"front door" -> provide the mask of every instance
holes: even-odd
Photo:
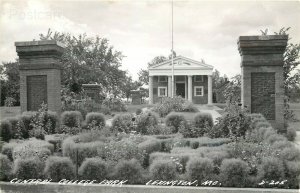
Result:
[[[185,83],[176,83],[176,95],[178,96],[182,96],[180,97],[185,98]]]

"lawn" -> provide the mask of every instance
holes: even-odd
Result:
[[[0,107],[0,120],[4,120],[4,119],[9,117],[13,117],[17,115],[21,114],[21,110],[19,106],[15,107]]]

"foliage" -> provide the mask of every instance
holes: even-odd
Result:
[[[12,172],[12,164],[11,162],[6,155],[0,154],[0,180],[2,181],[7,180],[10,176]]]
[[[287,131],[286,136],[289,141],[294,141],[296,137],[297,134],[295,129],[293,128],[287,128]]]
[[[112,111],[121,112],[125,112],[127,111],[127,107],[123,101],[121,99],[117,98],[111,98],[107,97],[104,101],[103,99],[102,105],[109,108]]]
[[[70,157],[73,162],[73,163],[77,163],[79,166],[86,158],[90,158],[98,156],[97,149],[105,145],[100,141],[87,142],[85,143],[75,139],[75,141],[73,137],[69,137],[63,141],[62,148],[62,150],[63,156],[67,156]],[[76,144],[75,142],[76,140]]]
[[[148,167],[149,165],[149,156],[151,153],[160,151],[162,148],[161,142],[159,140],[155,139],[150,139],[138,144],[138,147],[141,152],[143,152],[144,156],[143,165],[143,167]]]
[[[14,149],[18,144],[14,142],[9,142],[11,143],[6,143],[3,145],[1,153],[5,155],[12,161],[13,161],[13,151]]]
[[[194,117],[193,123],[196,128],[203,128],[205,133],[207,133],[213,126],[214,125],[212,115],[209,113],[205,113],[199,112],[201,113],[197,113]],[[204,134],[203,132],[202,136]]]
[[[1,94],[1,106],[5,105],[5,103],[11,105],[11,102],[13,102],[13,105],[19,106],[20,102],[20,86],[19,65],[20,65],[18,60],[14,61],[16,62],[11,62],[3,63],[0,66],[0,74]]]
[[[103,180],[107,179],[107,178],[109,174],[108,168],[108,164],[106,162],[99,158],[87,158],[81,165],[78,171],[82,179],[92,180],[96,180],[99,182],[101,182]]]
[[[36,114],[36,112],[30,111],[27,111],[23,112],[20,116],[20,118],[22,122],[23,128],[22,133],[22,137],[25,139],[29,138],[29,131],[33,129],[33,125],[30,123],[34,121],[33,120]]]
[[[261,164],[259,167],[258,172],[258,178],[261,180],[269,181],[272,180],[276,181],[279,180],[284,180],[284,169],[282,161],[277,158],[271,157],[264,157]]]
[[[142,113],[142,109],[138,108],[135,113],[137,114],[135,115],[140,115]]]
[[[102,113],[92,112],[90,114],[89,112],[86,116],[86,123],[88,124],[92,124],[92,122],[94,126],[103,127],[104,127],[106,123],[105,118],[105,117]]]
[[[212,137],[232,137],[237,140],[239,136],[240,137],[241,137],[245,136],[246,132],[251,129],[251,120],[246,110],[240,108],[239,106],[235,105],[229,105],[228,109],[227,107],[225,111],[225,112],[222,116],[218,118],[218,122],[212,129],[210,133],[211,138]]]
[[[80,112],[78,111],[66,111],[61,114],[61,124],[66,126],[69,127],[80,127],[81,125],[81,121],[82,123],[83,118]]]
[[[14,160],[21,159],[25,159],[33,157],[38,159],[42,161],[46,161],[46,160],[51,154],[54,150],[54,149],[53,145],[45,141],[36,139],[35,140],[34,138],[27,141],[21,142],[23,143],[18,143],[13,149],[13,158]]]
[[[171,113],[168,115],[167,116],[165,120],[166,126],[171,127],[172,133],[177,133],[179,129],[182,125],[185,126],[187,125],[187,122],[183,115],[178,113]]]
[[[248,173],[248,168],[247,164],[243,161],[239,159],[235,159],[233,158],[231,159],[225,159],[222,163],[220,169],[220,179],[222,183],[222,185],[226,186],[235,187],[245,187],[247,183]]]
[[[158,127],[158,118],[156,114],[150,111],[146,111],[148,112],[144,112],[137,117],[136,124],[136,131],[141,134],[149,134],[151,129],[152,131],[153,129]]]
[[[212,160],[211,160],[207,158],[195,158],[197,159],[193,159],[189,160],[186,167],[187,173],[188,178],[193,181],[194,180],[198,180],[199,183],[203,182],[205,180],[211,180],[215,179],[213,174],[214,170],[214,166],[213,165]]]
[[[7,120],[3,120],[2,122],[1,120],[0,129],[0,135],[2,140],[6,142],[8,142],[12,137],[12,127],[11,123]]]
[[[181,96],[177,96],[172,98],[168,97],[163,97],[160,103],[155,104],[154,109],[154,111],[158,113],[160,117],[164,117],[170,113],[171,111],[180,112],[184,111],[184,105],[185,101]]]
[[[129,113],[124,113],[126,114],[120,114],[116,115],[112,121],[112,126],[111,128],[113,131],[122,132],[128,133],[132,131],[133,129],[133,123],[132,121],[133,115]]]
[[[45,169],[44,171],[47,178],[51,179],[55,182],[57,182],[61,180],[62,179],[68,179],[70,180],[74,178],[75,176],[75,168],[70,158],[64,157],[52,156],[47,159]]]
[[[231,78],[231,79],[225,86],[225,88],[223,92],[225,98],[228,104],[234,104],[239,102],[241,97],[241,76],[240,74]]]
[[[167,160],[157,159],[153,161],[153,162],[150,166],[149,170],[152,178],[154,179],[161,180],[171,180],[176,179],[176,178],[178,174],[177,172],[175,162],[174,164],[171,160]]]
[[[133,184],[138,184],[143,182],[143,177],[142,172],[143,174],[143,169],[140,163],[136,159],[133,159],[129,160],[120,160],[114,169],[114,173],[113,176],[117,179],[124,180],[128,180],[128,183]]]
[[[121,52],[114,50],[107,39],[96,36],[95,38],[89,37],[85,34],[81,34],[76,37],[68,33],[52,32],[49,28],[47,34],[40,34],[40,40],[47,40],[51,39],[59,41],[66,45],[62,59],[62,85],[68,85],[71,89],[73,85],[79,85],[89,83],[101,83],[103,92],[112,94],[115,96],[121,94],[123,83],[126,76],[126,72],[121,70],[120,67],[123,56]]]
[[[138,79],[140,83],[144,85],[148,85],[149,79],[149,71],[144,69],[141,69],[138,73]]]
[[[16,178],[21,179],[41,179],[43,176],[43,172],[40,172],[44,170],[44,163],[38,159],[34,158],[27,158],[25,159],[17,159],[14,164],[14,168],[13,173]]]
[[[14,98],[10,97],[6,97],[5,102],[4,100],[4,105],[7,107],[11,107],[15,105],[16,104],[16,100]]]

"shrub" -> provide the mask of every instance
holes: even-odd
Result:
[[[123,159],[126,160],[136,159],[142,162],[144,157],[143,152],[140,151],[136,142],[129,138],[125,138],[119,141],[110,141],[110,142],[106,144],[105,149],[104,147],[98,148],[98,155],[106,160],[108,160],[114,163],[117,163],[118,161]]]
[[[142,113],[142,109],[138,108],[135,113],[137,114],[135,115],[140,115]]]
[[[213,174],[214,170],[214,166],[213,165],[212,160],[211,160],[207,158],[195,158],[197,159],[192,159],[188,161],[186,169],[187,171],[187,175],[190,180],[198,180],[199,184],[200,183],[205,180],[213,180],[214,178]]]
[[[45,141],[36,139],[31,139],[28,141],[26,141],[22,143],[18,143],[13,150],[13,158],[14,160],[21,159],[25,159],[33,157],[38,159],[42,161],[46,161],[46,160],[51,154],[54,150],[54,146],[51,144]]]
[[[294,141],[296,137],[297,134],[295,129],[293,128],[287,128],[287,131],[286,136],[289,141]]]
[[[105,125],[106,124],[104,115],[102,113],[90,112],[92,113],[88,113],[86,116],[86,123],[88,124],[92,124],[90,123],[94,122],[94,125],[100,127],[104,127]]]
[[[222,185],[226,186],[235,187],[244,187],[247,183],[247,178],[248,168],[247,164],[243,161],[239,159],[233,159],[235,158],[231,159],[225,159],[222,163],[220,169],[220,179],[222,183]]]
[[[200,128],[205,128],[210,129],[214,125],[213,123],[213,119],[211,114],[209,113],[200,113],[202,112],[198,113],[194,116],[194,120],[193,122],[195,126],[195,127]]]
[[[23,112],[20,116],[20,118],[24,127],[23,128],[22,133],[22,137],[25,139],[29,138],[29,131],[33,129],[33,125],[32,127],[31,123],[33,120],[35,116],[35,114],[38,112],[29,111],[25,111],[27,112]]]
[[[258,170],[258,178],[261,180],[269,181],[273,180],[275,181],[279,180],[283,180],[284,176],[284,169],[282,161],[281,162],[278,158],[272,157],[266,157],[262,159],[262,162]]]
[[[197,149],[199,146],[199,141],[192,141],[191,144],[191,148],[193,149]]]
[[[123,101],[121,99],[117,98],[106,98],[104,101],[103,99],[102,106],[105,106],[109,108],[110,110],[119,112],[123,112],[127,111],[127,107]]]
[[[90,158],[95,157],[99,154],[97,152],[100,147],[104,146],[103,142],[98,141],[86,143],[75,143],[72,137],[64,140],[62,146],[62,150],[63,156],[67,156],[75,163],[77,162],[79,166],[86,158]],[[77,155],[77,151],[78,153],[78,158]]]
[[[111,127],[113,131],[129,133],[133,128],[133,123],[132,121],[133,115],[129,113],[124,113],[126,114],[120,114],[115,116],[112,122],[112,127]]]
[[[185,101],[184,105],[183,103],[183,111],[186,112],[199,112],[199,109],[192,103],[188,101]]]
[[[9,142],[11,143],[5,143],[2,148],[2,152],[1,153],[5,155],[12,161],[13,161],[13,151],[14,149],[18,144],[14,142]]]
[[[157,115],[150,111],[143,113],[137,117],[137,124],[136,128],[137,132],[138,132],[142,134],[148,134],[148,130],[152,127],[158,127],[158,120]]]
[[[227,137],[232,136],[236,138],[238,137],[245,136],[246,132],[252,128],[251,125],[251,118],[245,109],[241,109],[238,105],[231,105],[227,108],[226,108],[225,112],[222,116],[218,118],[218,122],[213,128],[210,135],[212,137]]]
[[[0,179],[1,181],[6,180],[10,177],[12,170],[11,172],[12,168],[12,164],[11,162],[6,155],[0,154]]]
[[[161,142],[159,140],[153,139],[155,140],[149,139],[151,140],[147,140],[139,144],[138,147],[144,154],[144,158],[143,165],[144,167],[148,167],[149,165],[149,156],[151,153],[160,151],[162,147],[161,146]]]
[[[156,104],[154,108],[154,111],[158,113],[160,117],[164,117],[169,114],[169,113],[173,111],[178,112],[182,112],[184,108],[184,105],[185,101],[182,97],[178,96],[172,98],[168,97],[164,97],[161,102]]]
[[[39,159],[33,158],[28,158],[24,159],[17,159],[15,162],[13,172],[16,178],[23,179],[39,179],[43,178],[43,174],[44,166],[43,161],[42,163]]]
[[[286,165],[286,172],[287,186],[288,188],[299,189],[300,172],[300,167],[299,162],[287,162]]]
[[[113,176],[117,179],[124,180],[128,180],[128,183],[133,184],[138,184],[143,182],[143,177],[142,173],[143,169],[139,162],[137,160],[133,159],[131,160],[122,160],[118,162],[114,169],[114,174]]]
[[[31,137],[35,137],[37,139],[43,140],[45,139],[45,135],[47,134],[45,130],[43,128],[39,127],[35,128],[34,128],[29,132],[29,136]]]
[[[279,157],[284,160],[291,161],[300,161],[300,150],[297,148],[293,146],[294,147],[287,147],[283,149],[279,152]]]
[[[61,114],[61,121],[62,125],[64,125],[68,127],[80,127],[81,125],[81,121],[82,123],[83,118],[80,112],[78,111],[66,111]]]
[[[6,119],[8,120],[6,121],[9,121],[11,125],[11,134],[12,138],[19,139],[17,138],[21,138],[20,127],[20,118],[18,117],[10,117]]]
[[[154,160],[152,164],[151,163],[150,168],[149,170],[151,175],[153,179],[162,180],[172,180],[176,178],[178,173],[177,172],[175,163],[174,163],[170,160],[166,160],[156,159],[158,160]]]
[[[228,153],[225,151],[213,151],[209,152],[204,156],[212,160],[213,164],[217,166],[220,166],[223,160],[230,157]]]
[[[107,179],[108,173],[109,175],[108,167],[107,163],[101,159],[99,158],[87,158],[82,164],[80,167],[78,172],[82,179],[92,180],[96,180],[100,182],[105,179]]]
[[[62,179],[68,179],[70,180],[74,178],[75,176],[75,168],[70,158],[65,157],[61,157],[54,156],[47,158],[45,169],[45,173],[46,177],[51,179],[56,182],[60,181]]]
[[[166,126],[167,126],[171,127],[172,131],[172,133],[177,133],[179,129],[181,126],[182,125],[186,125],[186,120],[182,114],[176,113],[171,113],[168,115],[167,116],[165,120]]]
[[[272,134],[269,135],[268,134],[268,132],[266,132],[268,136],[267,137],[265,140],[267,143],[272,144],[275,142],[282,141],[286,141],[287,139],[283,136],[279,134],[276,133]]]
[[[15,105],[17,101],[15,101],[17,100],[12,97],[6,97],[4,101],[4,106],[9,107],[11,107]]]
[[[0,129],[0,135],[3,141],[8,142],[12,137],[12,127],[11,123],[7,120],[3,120],[2,122],[1,120]]]
[[[52,111],[46,111],[46,113],[44,115],[44,121],[43,125],[46,127],[44,127],[47,134],[52,134],[56,133],[56,129],[58,125],[59,121],[59,119],[57,113]]]

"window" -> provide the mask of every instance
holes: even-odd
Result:
[[[194,89],[194,96],[203,96],[204,94],[203,86],[195,86]]]
[[[167,77],[165,76],[158,76],[158,82],[167,82]]]
[[[201,75],[198,75],[194,76],[194,82],[203,82],[203,76]]]
[[[158,96],[167,96],[167,87],[158,87]]]

